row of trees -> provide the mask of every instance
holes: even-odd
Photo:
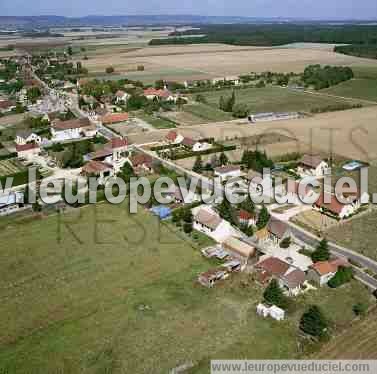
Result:
[[[262,172],[264,168],[271,168],[274,166],[274,162],[270,159],[268,157],[265,151],[261,152],[257,150],[254,151],[250,150],[245,150],[243,153],[241,160],[241,163],[247,167],[247,169],[251,169],[260,172]]]

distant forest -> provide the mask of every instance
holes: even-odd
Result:
[[[377,59],[377,45],[375,44],[365,44],[367,45],[361,44],[355,44],[351,45],[341,46],[336,46],[333,51],[344,54],[349,55],[366,58]]]
[[[198,29],[172,33],[173,38],[167,39],[154,39],[150,41],[150,45],[179,44],[210,43],[221,43],[244,46],[277,46],[297,42],[330,43],[368,45],[377,45],[377,26],[373,25],[344,25],[340,26],[318,25],[277,25],[275,24],[267,25],[233,24],[229,25],[205,25]],[[191,38],[190,35],[198,35]]]

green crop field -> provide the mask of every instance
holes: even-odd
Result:
[[[231,120],[232,118],[231,114],[222,111],[212,106],[200,103],[196,104],[188,104],[184,106],[184,111],[193,115],[200,119],[200,123],[207,122],[217,122]]]
[[[347,103],[354,104],[357,102],[317,95],[313,95],[293,90],[275,87],[266,87],[264,88],[254,88],[240,89],[235,91],[236,95],[236,103],[242,103],[247,105],[250,111],[256,113],[260,112],[287,111],[309,111],[314,108],[317,108],[328,107],[326,106]],[[210,104],[217,107],[221,96],[228,97],[231,95],[232,91],[230,89],[225,90],[206,92],[202,93]]]
[[[57,215],[38,220],[34,219],[19,221],[5,219],[0,221],[2,236],[0,247],[0,260],[2,267],[0,278],[0,295],[2,302],[0,314],[0,371],[6,373],[163,373],[186,362],[192,362],[196,365],[192,372],[208,373],[209,358],[297,358],[297,321],[306,305],[313,302],[320,304],[336,326],[347,324],[352,317],[352,305],[358,301],[368,300],[368,292],[358,283],[354,282],[338,290],[324,288],[312,295],[303,296],[288,321],[281,323],[257,317],[255,311],[256,304],[261,300],[261,289],[245,275],[238,274],[212,290],[205,289],[196,283],[197,274],[215,265],[202,257],[193,241],[169,225],[161,223],[147,211],[142,210],[136,215],[128,215],[125,205],[99,204],[70,212],[62,217]]]
[[[0,163],[0,177],[16,174],[26,169],[22,165],[15,159],[8,159],[6,160],[1,160]]]
[[[137,113],[136,116],[150,124],[155,128],[158,129],[163,129],[174,128],[176,127],[174,123],[167,120],[163,118],[157,117],[143,113]]]
[[[377,79],[355,79],[348,81],[344,82],[332,87],[321,91],[322,92],[334,95],[353,98],[357,99],[361,99],[373,101],[377,103]]]

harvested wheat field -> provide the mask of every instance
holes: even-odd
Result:
[[[334,339],[321,350],[322,351],[313,358],[317,359],[377,359],[377,336],[376,332],[377,326],[377,314],[375,309],[368,317],[363,320],[355,322],[347,331]]]
[[[115,66],[119,72],[125,73],[136,65],[144,65],[146,71],[153,70],[158,75],[158,69],[165,71],[171,69],[177,70],[181,69],[204,74],[207,78],[230,75],[237,75],[250,72],[260,72],[269,70],[276,72],[302,72],[307,65],[314,64],[347,65],[351,66],[355,65],[362,66],[366,65],[377,66],[377,62],[360,58],[339,54],[327,50],[316,48],[283,48],[261,47],[243,47],[215,44],[206,44],[204,45],[174,46],[158,46],[148,47],[126,53],[121,53],[113,57],[110,52],[107,56],[100,56],[85,62],[85,66],[92,72],[103,71],[104,67],[111,65]],[[194,79],[195,75],[187,74],[184,79]],[[171,79],[177,77],[173,74]],[[171,78],[167,75],[165,79]]]
[[[212,137],[218,140],[229,140],[237,137],[240,138],[273,132],[278,132],[294,139],[298,142],[293,142],[291,147],[287,148],[286,152],[300,151],[300,143],[309,144],[309,146],[327,153],[331,151],[346,158],[358,159],[366,161],[377,158],[377,128],[376,124],[377,118],[377,105],[365,108],[336,112],[319,114],[314,116],[294,120],[280,121],[251,124],[244,120],[238,120],[198,125],[181,128],[179,133],[196,139]],[[150,132],[139,136],[130,137],[131,141],[138,143],[145,143],[162,139],[168,131],[163,130]]]

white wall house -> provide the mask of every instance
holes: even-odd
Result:
[[[328,163],[320,158],[319,156],[311,155],[304,155],[300,161],[298,166],[297,171],[300,175],[305,176],[310,175],[308,176],[322,177],[330,172]]]
[[[58,120],[54,120],[51,127],[52,141],[56,142],[70,140],[78,139],[82,137],[83,129],[91,125],[90,121],[86,117],[81,119],[76,119],[65,121]]]
[[[23,158],[29,160],[31,160],[35,155],[39,155],[40,151],[40,146],[36,143],[28,143],[26,144],[16,144],[16,150],[18,159],[19,158]]]
[[[192,211],[194,218],[193,224],[193,228],[205,234],[213,239],[218,243],[222,243],[232,236],[238,236],[239,232],[228,222],[222,219],[211,207],[207,206],[201,206],[193,209]]]
[[[28,143],[32,143],[32,142],[40,144],[42,141],[41,137],[35,133],[34,132],[25,130],[26,131],[23,131],[17,132],[16,137],[16,141],[15,139],[16,144],[22,145]]]
[[[0,195],[0,216],[4,216],[9,215],[13,213],[15,213],[21,210],[29,208],[29,206],[28,205],[24,205],[24,194],[21,192],[14,192],[16,193],[12,193]]]
[[[198,152],[207,150],[212,148],[213,146],[212,144],[205,142],[196,142],[193,146],[192,150],[194,151],[192,152]]]
[[[218,167],[214,169],[214,176],[220,178],[221,182],[223,182],[233,178],[237,178],[241,176],[241,170],[239,166],[232,165],[228,165],[226,166]]]

